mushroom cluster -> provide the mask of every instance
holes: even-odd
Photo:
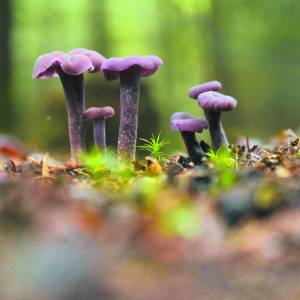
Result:
[[[82,75],[86,72],[94,73],[102,72],[105,78],[110,81],[120,79],[120,122],[118,140],[118,154],[120,158],[131,161],[135,160],[138,123],[138,109],[141,77],[147,77],[152,75],[159,69],[163,62],[158,56],[151,55],[145,56],[131,56],[120,58],[113,57],[107,59],[97,52],[92,50],[77,48],[67,53],[59,51],[52,52],[38,57],[33,72],[33,78],[42,78],[59,77],[64,90],[68,118],[69,134],[71,153],[71,165],[79,165],[79,153],[85,150],[85,121],[93,121],[94,129],[94,141],[96,146],[105,151],[106,147],[105,119],[113,117],[115,112],[111,106],[85,108],[84,79]],[[175,131],[180,131],[190,158],[196,165],[201,162],[208,148],[203,146],[203,142],[198,142],[195,135],[208,128],[211,136],[213,149],[217,150],[223,145],[228,146],[228,140],[221,122],[221,112],[232,110],[236,107],[237,102],[234,98],[219,93],[222,87],[221,83],[217,81],[210,81],[191,88],[188,93],[190,97],[196,99],[199,105],[204,111],[206,119],[197,119],[186,113],[182,112],[174,113],[171,117],[171,128]]]
[[[228,146],[228,140],[224,129],[221,122],[221,112],[233,110],[237,105],[237,101],[232,97],[224,95],[218,92],[222,89],[222,84],[218,81],[211,81],[192,87],[187,94],[192,98],[197,100],[199,105],[204,111],[206,120],[196,119],[189,115],[183,112],[175,113],[171,116],[171,129],[180,131],[184,141],[190,159],[196,164],[200,163],[204,155],[205,149],[202,148],[203,143],[197,141],[195,134],[197,132],[202,132],[203,130],[208,128],[210,133],[213,149],[217,150],[222,146]]]
[[[71,158],[70,163],[76,165],[78,164],[79,160],[78,156],[80,151],[85,151],[85,131],[84,127],[85,123],[84,115],[85,109],[85,103],[84,80],[83,74],[87,71],[92,73],[99,72],[102,64],[105,59],[103,56],[95,51],[79,48],[66,53],[59,51],[52,52],[38,57],[33,72],[33,78],[49,78],[59,76],[64,90],[68,119],[69,134],[71,153]]]
[[[79,162],[79,153],[85,150],[85,122],[90,120],[94,122],[94,139],[96,146],[104,150],[106,150],[105,119],[114,116],[114,110],[111,106],[101,107],[93,107],[85,110],[85,96],[84,89],[83,74],[87,71],[91,73],[102,72],[107,80],[113,80],[120,79],[120,102],[121,112],[118,143],[118,149],[119,157],[127,159],[131,161],[135,160],[138,120],[138,107],[140,87],[140,78],[149,76],[155,73],[160,67],[163,62],[159,57],[151,55],[147,56],[131,56],[123,58],[113,58],[105,59],[102,55],[95,51],[79,48],[66,53],[59,51],[52,52],[38,57],[33,70],[33,78],[42,78],[59,77],[61,81],[64,91],[68,116],[69,135],[71,152],[71,158],[70,163],[76,166]]]

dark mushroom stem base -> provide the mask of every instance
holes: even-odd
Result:
[[[209,130],[212,142],[213,149],[216,151],[217,150],[222,146],[227,146],[229,145],[227,137],[224,129],[221,122],[221,114],[220,112],[210,111],[205,111],[205,115],[207,120],[209,124]]]
[[[127,70],[120,73],[120,122],[118,144],[118,151],[119,157],[127,159],[133,161],[135,160],[136,142],[137,137],[138,115],[138,107],[140,87],[140,72],[138,68],[131,68]]]
[[[189,156],[192,162],[196,164],[200,164],[204,155],[204,153],[196,139],[195,133],[193,132],[182,131],[181,134],[183,139]]]
[[[105,151],[106,151],[106,143],[105,124],[105,120],[104,118],[101,118],[94,120],[94,139],[96,146]]]
[[[80,162],[78,156],[79,152],[85,150],[85,140],[84,125],[85,123],[84,118],[85,102],[83,80],[83,74],[79,75],[71,75],[67,74],[60,70],[58,73],[63,86],[65,96],[66,100],[66,105],[68,116],[69,134],[71,153],[71,163],[76,165]]]

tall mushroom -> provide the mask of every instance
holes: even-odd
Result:
[[[85,112],[85,119],[91,121],[93,121],[93,129],[94,141],[96,146],[101,149],[106,150],[106,136],[105,123],[105,119],[113,117],[115,113],[113,108],[109,106],[105,106],[107,107],[94,107],[88,108]]]
[[[120,79],[120,122],[118,142],[118,153],[120,157],[135,161],[136,144],[138,121],[138,108],[140,85],[140,77],[145,77],[154,74],[159,68],[163,61],[159,57],[150,55],[151,56],[131,56],[123,58],[110,58],[104,61],[101,68],[107,80],[113,80]]]
[[[59,76],[63,87],[66,101],[66,105],[68,116],[69,135],[71,152],[71,164],[78,165],[78,153],[85,149],[84,122],[85,101],[83,77],[83,73],[87,71],[91,72],[91,73],[100,71],[101,65],[105,58],[95,51],[79,48],[66,53],[59,51],[53,52],[39,56],[36,61],[33,72],[33,78],[49,78]]]
[[[211,136],[213,148],[214,150],[218,150],[222,145],[228,146],[228,142],[227,137],[222,125],[221,120],[221,111],[229,111],[235,109],[237,102],[233,97],[228,96],[212,91],[201,93],[198,97],[198,103],[204,110],[206,118],[209,124],[209,131]]]
[[[197,99],[200,94],[205,92],[212,91],[217,91],[221,90],[222,86],[222,84],[218,81],[212,81],[204,83],[193,87],[189,90],[188,95],[192,98]]]
[[[172,130],[176,130],[180,131],[187,149],[188,154],[190,158],[195,164],[199,164],[202,160],[204,153],[201,147],[196,138],[195,132],[202,132],[203,130],[208,128],[208,122],[204,119],[199,119],[195,118],[188,114],[181,112],[177,112],[172,115],[170,120],[171,122],[171,126]]]

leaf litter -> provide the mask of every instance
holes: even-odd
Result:
[[[254,145],[234,145],[215,153],[209,150],[203,163],[195,166],[185,155],[179,154],[168,159],[160,157],[160,161],[151,156],[136,162],[134,166],[127,163],[120,163],[114,154],[89,153],[82,157],[83,165],[76,167],[61,163],[52,164],[50,154],[43,154],[40,160],[16,153],[16,148],[13,152],[1,151],[0,190],[1,194],[0,217],[0,240],[3,250],[1,265],[19,279],[12,283],[15,289],[7,289],[7,278],[0,279],[0,286],[6,299],[34,299],[43,294],[45,299],[67,299],[67,293],[91,299],[99,299],[99,295],[105,295],[105,299],[225,299],[297,299],[300,294],[299,282],[300,276],[300,208],[300,187],[299,182],[300,166],[299,137],[290,130],[278,134],[268,146]],[[42,269],[33,263],[38,259],[46,266],[53,261],[60,262],[55,269]],[[49,276],[63,283],[55,286],[50,284]],[[71,275],[79,267],[81,271],[80,279]],[[13,268],[16,257],[22,258],[19,263],[20,268]],[[74,260],[63,252],[73,253]],[[84,289],[83,282],[89,289]]]

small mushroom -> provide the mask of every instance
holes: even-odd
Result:
[[[208,128],[208,124],[207,120],[203,119],[199,119],[195,118],[188,114],[181,112],[176,112],[171,117],[171,126],[172,130],[176,130],[180,131],[187,149],[188,154],[190,158],[195,164],[199,164],[202,160],[204,153],[201,147],[196,138],[195,132],[202,132],[203,130]]]
[[[109,106],[105,106],[107,107],[94,107],[88,108],[85,112],[85,119],[91,121],[93,121],[93,125],[94,139],[95,145],[101,149],[106,150],[106,138],[105,123],[105,119],[113,117],[115,113],[113,108]]]
[[[101,68],[107,80],[113,80],[120,79],[120,122],[118,142],[118,152],[119,156],[130,160],[135,160],[136,145],[138,121],[138,108],[140,84],[140,77],[145,77],[154,74],[159,68],[163,61],[159,57],[150,55],[152,56],[131,56],[123,58],[110,58],[104,61]]]
[[[192,98],[197,99],[200,94],[205,92],[212,91],[217,91],[221,90],[222,86],[222,84],[218,81],[211,81],[193,87],[189,90],[188,95]]]
[[[235,109],[237,102],[233,97],[228,96],[212,91],[201,93],[198,97],[198,104],[204,109],[205,115],[209,125],[209,131],[211,136],[213,148],[214,150],[218,150],[222,145],[228,146],[228,142],[227,137],[222,125],[221,120],[221,111],[229,111]]]
[[[71,163],[77,165],[78,163],[78,152],[85,150],[84,122],[85,100],[84,92],[83,73],[87,71],[92,72],[100,72],[101,65],[105,58],[95,51],[79,48],[66,53],[59,51],[57,51],[42,55],[38,57],[33,70],[33,78],[44,78],[59,77],[63,86],[66,102],[67,111],[68,115],[69,135],[71,151]]]

